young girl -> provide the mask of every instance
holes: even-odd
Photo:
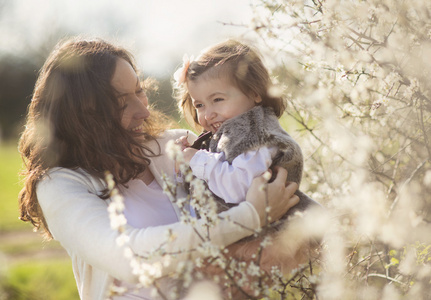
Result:
[[[288,180],[300,184],[303,167],[303,159],[300,147],[288,133],[282,129],[278,121],[285,109],[283,97],[273,96],[268,92],[272,84],[269,74],[257,52],[249,46],[234,40],[229,40],[205,50],[196,61],[186,61],[174,76],[176,80],[175,91],[179,106],[187,121],[196,128],[203,128],[204,131],[193,145],[189,145],[185,136],[177,141],[183,145],[185,158],[189,163],[194,175],[207,182],[209,189],[221,199],[217,199],[228,207],[244,201],[247,190],[253,178],[262,174],[271,166],[280,165],[288,170]],[[303,210],[310,205],[317,203],[298,190],[300,202],[295,206],[296,210]],[[291,208],[290,215],[295,210]]]

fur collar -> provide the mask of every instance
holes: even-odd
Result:
[[[210,151],[215,152],[224,152],[227,161],[232,162],[234,158],[243,153],[250,150],[255,150],[263,146],[272,147],[277,147],[279,150],[273,161],[273,165],[281,165],[287,169],[289,175],[288,180],[297,182],[299,184],[302,176],[303,162],[302,152],[299,146],[293,138],[280,126],[279,122],[272,109],[268,107],[256,106],[250,110],[234,118],[225,121],[219,129],[213,136],[210,142]]]

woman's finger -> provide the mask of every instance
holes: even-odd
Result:
[[[290,197],[287,204],[287,210],[288,210],[294,206],[298,203],[300,199],[297,195],[294,195]],[[295,189],[291,188],[289,192],[287,192],[288,194],[293,193],[296,191],[296,187]],[[288,188],[291,186],[289,185],[287,188]],[[292,186],[294,187],[294,183]]]
[[[289,194],[294,194],[298,188],[298,184],[295,182],[288,182],[285,187],[286,189],[286,193]]]
[[[284,185],[286,181],[288,172],[287,171],[286,169],[278,166],[274,166],[274,168],[273,168],[276,175],[276,176],[273,182],[276,182],[276,184],[280,184],[281,183]]]
[[[255,178],[247,193],[246,200],[252,204],[256,209],[261,220],[261,224],[264,224],[267,220],[268,215],[272,221],[278,220],[282,215],[286,213],[289,208],[296,204],[299,200],[294,194],[298,187],[296,183],[290,183],[286,186],[285,182],[287,177],[287,170],[281,167],[277,167],[273,169],[276,174],[275,180],[271,183],[267,183],[270,176],[263,175]],[[269,216],[267,209],[268,205],[271,209],[269,211]]]

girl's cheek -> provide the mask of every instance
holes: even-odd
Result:
[[[199,124],[201,124],[202,125],[204,121],[204,119],[202,115],[200,114],[198,114],[198,120]]]

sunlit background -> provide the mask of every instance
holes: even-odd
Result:
[[[205,47],[226,37],[245,35],[252,30],[246,28],[252,13],[249,0],[238,0],[234,1],[226,0],[210,1],[188,0],[181,1],[171,0],[154,1],[146,0],[76,0],[72,1],[64,0],[16,0],[12,1],[1,1],[0,39],[0,49],[2,53],[13,53],[17,55],[25,55],[31,52],[36,52],[50,45],[59,36],[79,34],[98,36],[118,40],[123,45],[131,49],[146,72],[160,76],[168,76],[185,52],[196,53]]]
[[[132,52],[136,58],[138,67],[144,76],[156,77],[161,83],[159,98],[150,99],[153,103],[157,103],[159,109],[168,114],[176,114],[176,108],[171,97],[170,80],[175,70],[182,62],[184,54],[197,56],[202,49],[228,38],[237,37],[253,40],[253,30],[248,27],[253,14],[251,0],[232,1],[228,0],[209,1],[187,0],[183,1],[167,0],[161,1],[139,0],[78,0],[74,1],[60,0],[18,0],[14,1],[0,0],[0,140],[16,138],[21,130],[23,117],[31,95],[37,73],[52,48],[60,39],[68,36],[81,35],[92,37],[100,37],[123,46]]]

